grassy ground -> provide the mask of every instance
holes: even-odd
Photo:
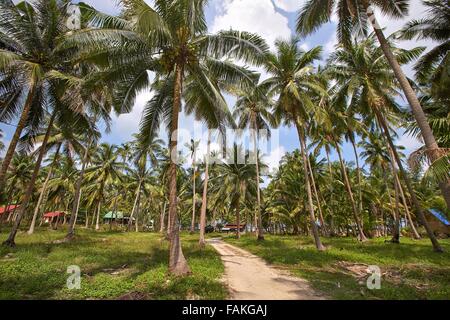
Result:
[[[222,299],[226,297],[226,290],[220,281],[223,271],[223,266],[217,253],[210,246],[202,251],[198,249],[196,236],[182,235],[183,249],[193,272],[192,276],[180,279],[167,276],[168,242],[161,240],[160,235],[149,233],[113,233],[78,230],[78,236],[75,242],[67,244],[52,244],[53,241],[64,237],[64,231],[42,230],[31,236],[21,233],[17,237],[17,247],[13,249],[0,247],[0,299],[114,299],[130,293],[134,298],[157,299]],[[70,290],[65,286],[68,276],[66,268],[71,265],[78,265],[81,270],[81,290]],[[0,241],[4,240],[7,235],[4,231],[0,236]]]
[[[327,252],[317,253],[311,238],[284,236],[267,236],[264,242],[259,242],[250,236],[245,236],[238,241],[231,236],[224,236],[225,241],[243,248],[263,258],[270,263],[289,270],[294,274],[302,277],[310,282],[313,288],[333,299],[450,299],[450,239],[440,241],[446,252],[442,254],[434,253],[428,240],[413,241],[402,237],[402,244],[398,245],[384,243],[384,239],[372,240],[366,243],[361,243],[349,238],[323,239],[323,243],[328,247]],[[368,268],[364,265],[377,265],[382,269],[381,290],[368,290],[366,284],[368,275],[364,271]]]

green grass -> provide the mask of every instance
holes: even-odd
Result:
[[[365,243],[360,243],[354,239],[346,238],[323,239],[323,243],[328,247],[326,252],[317,252],[311,238],[288,236],[274,236],[266,235],[266,241],[258,242],[253,236],[245,236],[238,240],[230,236],[224,236],[225,241],[243,248],[261,257],[270,263],[289,270],[295,275],[299,276],[309,281],[314,289],[333,299],[450,299],[450,239],[440,241],[445,250],[444,254],[434,253],[428,240],[415,241],[410,239],[402,238],[400,245],[384,243],[384,239],[371,240]],[[367,276],[359,277],[346,267],[356,263],[379,266],[383,275],[381,281],[381,290],[368,290],[366,284]]]
[[[223,265],[217,253],[210,246],[201,251],[197,245],[197,237],[184,234],[182,238],[184,252],[193,273],[190,277],[178,278],[167,276],[168,242],[161,240],[161,235],[150,233],[119,233],[97,232],[82,230],[77,231],[78,237],[73,243],[53,244],[54,240],[62,239],[65,235],[64,231],[40,230],[31,236],[19,232],[16,241],[18,247],[11,249],[0,246],[0,299],[115,299],[131,292],[144,299],[225,299],[227,292],[220,280],[223,273]],[[68,277],[67,268],[71,265],[78,265],[81,270],[81,290],[67,290],[66,282]],[[6,238],[7,233],[0,233],[0,242]]]

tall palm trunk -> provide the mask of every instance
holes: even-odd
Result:
[[[136,211],[138,201],[141,187],[141,181],[140,181],[136,190],[135,195],[135,199],[133,203],[133,206],[129,221],[128,222],[127,230],[130,231]]]
[[[72,240],[75,235],[75,229],[76,219],[78,214],[79,206],[81,195],[81,189],[88,160],[89,153],[89,149],[93,142],[92,138],[86,147],[83,157],[82,162],[82,167],[77,180],[71,214],[69,222],[68,231],[67,236],[66,234],[65,240],[68,241]],[[88,221],[88,215],[86,212],[86,221]],[[94,117],[94,125],[96,121],[96,117]]]
[[[307,191],[308,203],[308,207],[310,215],[310,223],[312,231],[313,236],[317,250],[322,251],[326,250],[321,241],[319,235],[318,229],[316,224],[316,220],[314,212],[312,194],[308,171],[306,148],[305,138],[303,130],[297,122],[296,126],[300,142],[304,174],[305,182],[305,186]]]
[[[34,189],[36,180],[38,176],[40,169],[41,163],[46,152],[47,143],[50,135],[50,133],[58,110],[54,110],[50,118],[44,139],[41,146],[41,149],[37,158],[32,176],[28,184],[27,189],[15,221],[9,236],[7,240],[3,242],[3,245],[12,247],[15,246],[15,237],[21,222],[26,211]]]
[[[15,131],[13,136],[11,140],[6,153],[3,159],[0,171],[0,201],[3,196],[3,192],[6,182],[6,174],[15,152],[18,143],[22,132],[24,128],[29,117],[30,112],[33,101],[35,90],[36,90],[34,81],[32,81],[25,104]]]
[[[391,158],[391,168],[393,173],[394,183],[394,212],[393,216],[394,220],[392,236],[392,238],[390,242],[395,243],[400,243],[400,222],[401,214],[400,216],[399,197],[399,192],[397,182],[395,179],[395,167],[394,162],[395,160]],[[388,183],[388,179],[386,177],[386,184]],[[391,156],[392,158],[392,152],[390,149]]]
[[[261,205],[260,182],[259,160],[258,153],[258,139],[257,135],[258,131],[256,120],[256,115],[253,111],[252,116],[253,138],[254,152],[256,159],[256,175],[257,197],[257,220],[256,218],[257,226],[256,224],[257,230],[257,240],[264,240],[264,232],[262,224]]]
[[[135,232],[139,232],[139,221],[140,209],[141,201],[141,197],[140,193],[139,193],[137,205],[136,209]]]
[[[51,165],[45,181],[44,182],[38,201],[35,208],[31,224],[27,233],[30,235],[34,233],[35,225],[40,209],[41,204],[45,195],[48,184],[52,175],[54,167],[56,163],[59,153],[62,144],[60,143],[58,146],[54,156],[54,159]]]
[[[205,245],[205,233],[206,221],[207,201],[207,197],[209,177],[209,160],[210,154],[211,134],[211,130],[208,129],[208,130],[207,153],[205,159],[205,177],[204,181],[202,199],[202,203],[200,217],[200,230],[199,243],[200,247],[204,247]]]
[[[358,230],[358,237],[360,241],[366,241],[367,239],[364,233],[358,210],[355,202],[350,182],[347,173],[343,160],[341,153],[340,148],[337,142],[335,142],[335,147],[338,155],[345,186],[350,200],[354,217]]]
[[[194,143],[193,162],[193,194],[192,203],[193,201],[192,208],[192,212],[191,227],[190,232],[193,233],[195,232],[195,225],[196,205],[196,168],[195,164],[196,152],[195,145]]]
[[[164,201],[163,208],[163,209],[160,216],[160,228],[159,232],[162,233],[164,232],[165,228],[165,219],[166,205],[166,201]]]
[[[101,210],[102,200],[100,200],[98,204],[96,219],[96,221],[95,230],[99,230],[100,228],[100,227],[99,223]]]
[[[375,109],[375,113],[378,121],[383,130],[384,134],[393,153],[396,162],[403,178],[405,182],[413,204],[416,211],[416,214],[419,220],[426,230],[427,234],[431,241],[433,246],[434,251],[439,252],[443,252],[443,251],[432,230],[426,220],[424,215],[420,204],[412,187],[411,181],[404,168],[395,146],[393,142],[386,122],[384,118],[381,114],[377,106]]]
[[[397,170],[395,176],[396,182],[399,187],[400,195],[402,199],[404,206],[407,219],[412,231],[414,240],[415,239],[421,239],[421,237],[417,231],[414,224],[412,220],[411,214],[408,207],[408,203],[402,186],[399,179]]]
[[[362,190],[361,179],[361,170],[359,160],[359,156],[357,151],[356,144],[354,138],[351,134],[351,132],[349,132],[350,141],[352,145],[353,150],[355,157],[356,165],[357,169],[357,173],[358,193],[359,202],[358,200],[359,209],[359,212],[363,212]],[[363,222],[361,220],[361,222],[363,226]]]
[[[243,191],[243,184],[244,183],[240,182],[239,189],[239,194],[237,199],[236,202],[235,210],[236,214],[236,238],[240,240],[241,234],[240,228],[241,224],[240,207],[241,198],[241,195]]]
[[[169,192],[169,216],[170,220],[169,249],[169,273],[179,276],[188,275],[191,271],[183,254],[181,244],[179,232],[179,225],[177,211],[177,167],[176,160],[178,156],[177,151],[178,118],[181,106],[181,101],[183,78],[183,67],[177,62],[175,69],[175,77],[174,92],[170,136],[170,145]]]
[[[311,178],[312,191],[316,200],[317,205],[319,213],[319,217],[323,230],[323,234],[328,235],[328,230],[324,220],[321,202],[319,198],[318,188],[316,186],[315,180],[311,166],[311,163],[308,156],[307,158],[307,162],[309,174]]]
[[[435,161],[442,156],[442,152],[439,148],[432,131],[426,116],[418,99],[407,78],[403,72],[386,39],[383,32],[379,27],[375,16],[372,10],[369,9],[369,0],[363,0],[362,3],[367,12],[375,33],[380,44],[381,48],[399,83],[411,108],[414,117],[420,130],[427,149],[427,154],[431,161]],[[450,178],[446,181],[439,184],[443,196],[449,209],[450,209]]]

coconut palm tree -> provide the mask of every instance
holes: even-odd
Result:
[[[102,143],[99,147],[97,152],[94,156],[93,161],[93,165],[86,170],[86,177],[87,183],[91,186],[87,188],[93,189],[93,195],[92,197],[96,203],[97,209],[96,225],[95,227],[96,231],[100,228],[99,223],[102,204],[104,204],[106,199],[105,190],[113,181],[120,178],[120,170],[122,167],[122,163],[118,161],[119,156],[116,151],[118,146]]]
[[[225,161],[217,165],[219,174],[216,179],[221,182],[218,192],[223,195],[227,195],[229,199],[230,205],[234,208],[236,219],[236,237],[240,239],[241,213],[241,203],[245,201],[246,194],[251,190],[256,189],[255,177],[256,175],[256,168],[253,164],[249,163],[249,154],[244,152],[244,150],[236,144],[234,144],[232,149],[228,151],[228,161]]]
[[[229,81],[241,82],[248,78],[248,73],[237,68],[223,57],[242,59],[247,62],[261,63],[268,48],[264,41],[258,36],[244,32],[226,31],[214,35],[208,34],[204,12],[206,4],[205,0],[156,0],[152,7],[142,0],[128,0],[122,2],[124,6],[123,16],[129,19],[100,16],[98,20],[104,28],[74,34],[71,40],[88,48],[113,45],[111,51],[124,57],[116,69],[115,78],[122,76],[116,96],[122,105],[132,105],[137,94],[142,88],[149,87],[150,82],[147,71],[157,70],[163,78],[169,74],[173,81],[163,81],[164,87],[160,89],[165,93],[159,97],[172,102],[169,109],[168,103],[150,104],[144,113],[144,122],[152,133],[157,129],[161,119],[167,120],[169,129],[170,151],[172,155],[177,156],[177,142],[178,120],[183,94],[183,85],[189,77],[210,101],[210,105],[217,110],[226,110],[226,104],[207,72],[216,74],[218,78],[225,78]],[[172,159],[170,170],[169,199],[170,236],[169,263],[169,270],[172,274],[183,275],[191,273],[181,249],[177,213],[176,159]]]
[[[383,52],[381,48],[376,46],[373,35],[361,42],[354,41],[350,44],[335,51],[330,57],[330,64],[329,71],[336,80],[339,87],[335,100],[342,104],[349,103],[349,108],[359,113],[369,122],[368,126],[376,124],[386,138],[389,146],[393,153],[394,159],[406,184],[419,219],[426,229],[435,251],[442,250],[424,218],[420,204],[417,199],[409,177],[405,169],[392,139],[392,134],[387,119],[393,113],[401,113],[400,109],[394,98],[398,95],[397,89],[400,85],[397,81],[389,64],[383,58]],[[390,44],[396,60],[400,63],[407,63],[419,56],[424,48],[415,48],[411,50],[397,49],[394,45]]]
[[[440,79],[443,72],[448,64],[448,55],[450,48],[450,0],[423,0],[422,3],[427,9],[426,17],[421,19],[415,19],[407,23],[400,32],[401,38],[409,40],[414,38],[432,40],[438,42],[438,45],[423,55],[415,66],[415,70],[417,71],[416,78],[421,81],[425,81],[430,78],[436,79]]]
[[[49,167],[46,178],[42,186],[29,229],[27,234],[32,234],[34,231],[35,223],[42,203],[47,192],[47,186],[52,176],[55,165],[59,159],[60,152],[72,159],[76,154],[80,155],[83,151],[84,148],[81,142],[81,135],[82,133],[88,125],[87,121],[82,114],[72,112],[70,109],[67,109],[64,116],[58,117],[52,128],[46,145],[47,149],[43,152],[47,153],[54,149],[53,159]],[[27,147],[43,141],[45,137],[45,128],[43,128],[34,136],[26,135],[20,140],[23,140],[22,144]],[[40,153],[43,146],[39,146],[33,153]]]
[[[15,131],[12,137],[0,169],[0,190],[4,190],[5,176],[24,128],[32,132],[39,128],[44,118],[47,102],[52,100],[57,90],[57,86],[54,80],[54,76],[63,74],[70,64],[66,51],[61,49],[58,45],[68,30],[64,25],[67,19],[66,8],[68,2],[55,0],[51,1],[41,0],[30,2],[23,1],[16,5],[10,0],[2,0],[0,6],[0,101],[2,101],[0,116],[1,121],[19,118]]]
[[[381,1],[367,0],[310,0],[304,4],[300,11],[297,21],[297,31],[302,35],[306,35],[315,31],[323,24],[330,21],[334,12],[339,17],[339,21],[337,29],[337,35],[340,43],[345,47],[351,46],[352,37],[355,33],[361,35],[367,35],[367,28],[369,21],[373,28],[374,33],[380,44],[380,48],[401,88],[411,108],[414,117],[420,130],[424,142],[426,146],[428,155],[432,161],[439,159],[443,153],[440,149],[420,102],[411,85],[401,68],[401,64],[392,47],[378,23],[374,13],[374,7],[379,8],[384,14],[394,18],[401,18],[407,15],[408,11],[408,0],[385,0]],[[441,190],[444,195],[450,195],[450,178],[446,183],[441,185]],[[437,249],[437,243],[434,248]]]
[[[315,217],[311,185],[307,161],[308,157],[306,147],[306,140],[307,124],[315,106],[311,96],[318,95],[325,95],[326,93],[319,80],[314,73],[313,63],[319,59],[322,49],[321,47],[316,47],[306,52],[299,48],[299,39],[293,38],[288,41],[278,40],[275,45],[277,49],[276,53],[267,54],[266,70],[271,74],[271,77],[263,82],[263,85],[268,85],[271,91],[280,95],[278,101],[275,105],[274,115],[283,120],[284,124],[294,125],[297,130],[303,159],[305,182],[305,186],[308,197],[308,203],[311,227],[317,249],[321,251],[325,249],[320,240]]]
[[[254,86],[242,91],[237,88],[231,90],[238,98],[235,105],[233,116],[238,119],[238,128],[242,129],[249,128],[252,136],[254,149],[252,154],[256,155],[255,163],[256,167],[257,204],[256,212],[257,240],[264,240],[264,233],[262,225],[261,208],[260,176],[258,142],[262,132],[266,135],[267,139],[270,135],[270,127],[277,126],[276,121],[270,110],[273,104],[271,100],[267,95],[269,89],[268,85],[259,85],[255,82]]]
[[[192,212],[191,225],[190,232],[194,234],[195,228],[196,196],[196,187],[197,173],[196,162],[197,150],[199,145],[199,141],[194,141],[194,139],[191,139],[190,144],[186,144],[185,146],[189,148],[189,150],[192,162],[192,172],[193,170],[192,177]]]

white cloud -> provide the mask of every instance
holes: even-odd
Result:
[[[112,117],[112,124],[111,132],[117,135],[125,141],[129,141],[134,133],[137,133],[139,129],[139,124],[141,119],[145,104],[153,97],[153,93],[149,91],[143,91],[136,97],[136,101],[131,113],[123,114],[118,116],[114,115]]]
[[[281,14],[275,11],[275,8],[271,0],[226,0],[221,3],[217,9],[218,13],[214,19],[211,31],[216,32],[222,30],[227,30],[231,28],[239,30],[257,33],[267,40],[269,45],[273,48],[276,38],[289,38],[292,32],[288,25],[288,19]]]
[[[292,12],[294,12],[300,10],[306,1],[307,0],[274,0],[274,2],[275,6],[285,11]]]
[[[423,146],[423,143],[422,143],[417,139],[406,134],[403,134],[398,140],[395,145],[401,146],[405,148],[404,152],[407,156],[408,155],[422,146]]]
[[[272,172],[277,169],[278,169],[279,165],[279,163],[283,157],[286,153],[284,146],[280,146],[269,152],[271,153],[264,158],[264,162],[268,165],[270,172]]]

